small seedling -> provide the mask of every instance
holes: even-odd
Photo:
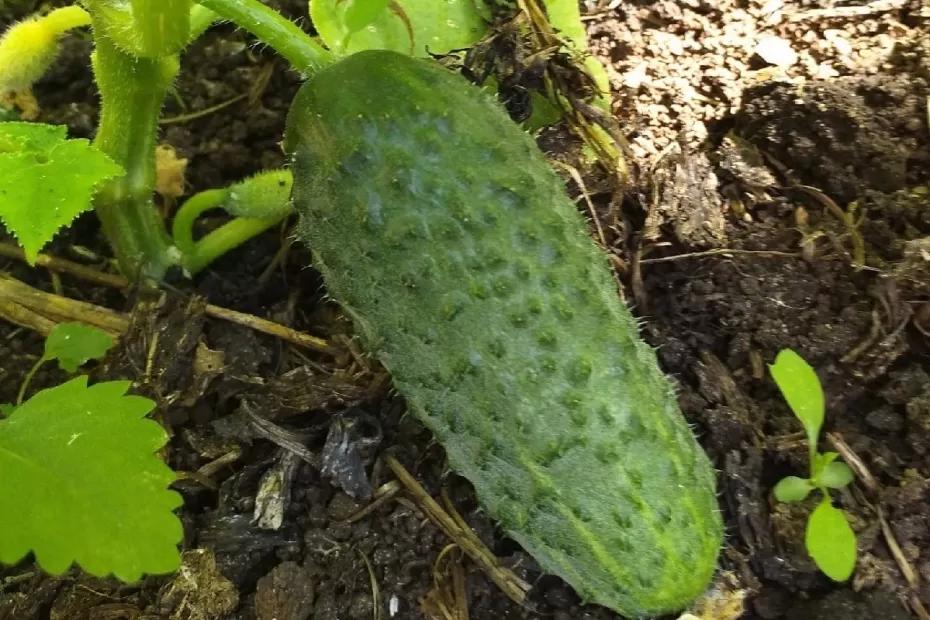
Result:
[[[58,323],[50,332],[46,339],[43,355],[36,362],[23,379],[17,398],[17,406],[22,402],[29,385],[38,370],[47,362],[57,360],[60,368],[66,372],[75,373],[79,367],[92,360],[101,359],[114,344],[113,338],[104,331],[91,326],[75,322]]]
[[[778,354],[774,364],[770,365],[770,372],[788,404],[806,431],[809,450],[810,474],[808,478],[789,476],[782,479],[774,488],[774,495],[780,502],[801,502],[813,491],[820,491],[822,498],[808,519],[805,537],[806,548],[820,570],[834,581],[845,581],[851,576],[856,564],[856,537],[843,511],[832,506],[829,489],[842,489],[852,482],[853,474],[847,465],[836,460],[839,455],[834,452],[819,453],[817,447],[824,416],[824,396],[820,382],[812,367],[793,350],[785,349]]]
[[[144,574],[174,572],[179,564],[178,544],[182,536],[182,526],[173,511],[181,505],[181,496],[167,488],[176,476],[155,453],[167,442],[167,433],[155,422],[144,417],[156,406],[152,400],[127,394],[129,381],[111,381],[88,385],[87,376],[78,376],[60,385],[42,390],[21,404],[0,406],[0,563],[14,564],[32,552],[39,566],[52,574],[61,574],[76,562],[89,573],[100,577],[111,573],[125,581],[135,581]],[[72,372],[91,359],[100,359],[113,344],[112,337],[97,329],[76,322],[56,326],[47,339],[44,353],[22,384],[21,397],[30,378],[43,363],[56,359],[63,370]]]

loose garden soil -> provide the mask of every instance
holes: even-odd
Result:
[[[603,172],[578,160],[575,141],[562,129],[543,131],[541,146],[581,170],[584,188],[566,177],[581,209],[595,216],[591,231],[612,255],[622,287],[665,371],[678,383],[682,408],[716,466],[727,537],[713,591],[690,612],[702,619],[930,618],[930,208],[930,9],[918,0],[847,2],[804,0],[588,0],[584,5],[593,51],[607,64],[614,91],[614,116],[628,142],[627,160],[634,173],[621,193]],[[541,574],[530,556],[501,534],[477,506],[469,485],[446,469],[442,449],[405,409],[382,370],[353,346],[350,325],[329,302],[307,254],[282,227],[231,253],[191,283],[178,277],[159,293],[115,290],[4,259],[3,270],[38,288],[131,314],[130,330],[93,377],[128,378],[160,404],[157,416],[173,434],[165,456],[182,477],[175,487],[184,495],[185,564],[180,574],[128,585],[71,572],[58,578],[45,575],[29,562],[0,570],[0,620],[188,618],[194,619],[543,618],[567,620],[616,618],[603,608],[583,605],[561,580]],[[279,58],[230,26],[218,26],[189,50],[160,138],[186,160],[185,195],[284,164],[279,146],[286,110],[302,79]],[[851,582],[835,584],[818,572],[802,548],[808,504],[778,505],[770,492],[781,476],[806,472],[806,449],[798,426],[765,368],[785,346],[799,351],[819,371],[828,407],[823,448],[839,451],[858,476],[851,488],[837,495],[859,537],[860,559]],[[392,455],[435,497],[464,519],[506,567],[533,586],[523,606],[514,603],[425,516],[414,494],[398,490],[385,457]],[[60,61],[36,89],[41,121],[68,124],[73,136],[91,137],[97,109],[88,63],[89,39],[71,37]],[[41,335],[0,322],[0,403],[13,400],[23,375],[41,353]],[[206,302],[263,317],[330,341],[337,355],[303,348],[205,314]],[[90,216],[54,241],[49,253],[105,269],[106,249]],[[35,0],[15,0],[0,6],[0,28],[37,7]],[[281,509],[266,483],[271,471],[290,496]],[[272,2],[294,19],[305,15],[305,1]],[[36,388],[62,380],[56,370],[37,376]],[[231,102],[193,121],[183,116]],[[371,489],[387,495],[368,510]]]

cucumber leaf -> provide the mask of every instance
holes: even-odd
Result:
[[[46,361],[57,360],[61,369],[70,373],[75,372],[80,366],[93,359],[101,359],[114,344],[113,338],[105,332],[95,327],[75,322],[58,323],[51,331],[46,339],[43,357]]]
[[[56,387],[44,390],[13,410],[0,424],[0,563],[15,564],[32,551],[39,565],[48,572],[61,575],[74,561],[93,576],[112,574],[126,582],[135,581],[145,574],[169,573],[179,566],[178,544],[183,534],[181,523],[173,511],[183,503],[179,494],[167,488],[176,476],[155,453],[167,442],[167,433],[155,422],[145,418],[155,404],[144,397],[126,395],[130,382],[116,381],[87,385],[87,376],[80,376]]]
[[[24,249],[28,261],[33,264],[39,252],[54,236],[59,229],[68,225],[80,214],[92,208],[91,200],[95,189],[102,181],[123,174],[122,168],[84,139],[66,139],[67,127],[21,122],[0,122],[0,219]]]
[[[346,27],[350,34],[358,31],[375,21],[389,6],[391,0],[343,0],[347,5],[344,16],[344,22]]]
[[[379,2],[375,0],[313,0],[310,4],[310,12],[313,23],[324,43],[336,53],[346,55],[369,49],[386,49],[421,57],[446,53],[454,49],[467,48],[479,40],[487,31],[487,25],[482,16],[482,0],[389,0],[380,12],[375,11]]]

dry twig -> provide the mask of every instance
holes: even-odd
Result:
[[[276,337],[296,345],[314,350],[322,353],[335,354],[337,349],[328,341],[257,316],[210,304],[206,304],[205,312],[208,316],[244,326],[259,332]],[[55,272],[66,273],[87,281],[103,286],[124,290],[132,289],[132,283],[127,279],[119,275],[105,273],[82,264],[43,254],[38,254],[35,264]],[[25,256],[21,249],[11,245],[0,243],[0,255],[15,260],[25,261]]]
[[[413,476],[393,456],[387,455],[384,460],[421,510],[475,562],[496,585],[513,601],[522,605],[531,586],[520,578],[509,569],[503,566],[470,528],[464,528],[453,518],[433,499]]]

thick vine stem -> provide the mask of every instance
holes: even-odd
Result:
[[[125,175],[106,183],[97,193],[95,208],[124,273],[130,277],[161,279],[169,268],[178,262],[177,253],[153,204],[155,180],[155,154],[157,122],[167,91],[178,71],[178,57],[172,56],[156,59],[136,58],[120,50],[104,36],[97,36],[93,66],[102,101],[100,125],[94,144],[124,168]]]
[[[276,51],[298,70],[309,75],[317,72],[334,61],[333,54],[311,38],[292,22],[258,0],[199,0],[200,5],[210,9],[222,18],[230,21],[252,34],[261,41]]]
[[[135,57],[154,59],[179,53],[189,42],[191,31],[191,0],[131,0],[127,2],[115,3],[110,0],[84,0],[84,4],[93,16],[96,34],[105,36],[123,51]]]

